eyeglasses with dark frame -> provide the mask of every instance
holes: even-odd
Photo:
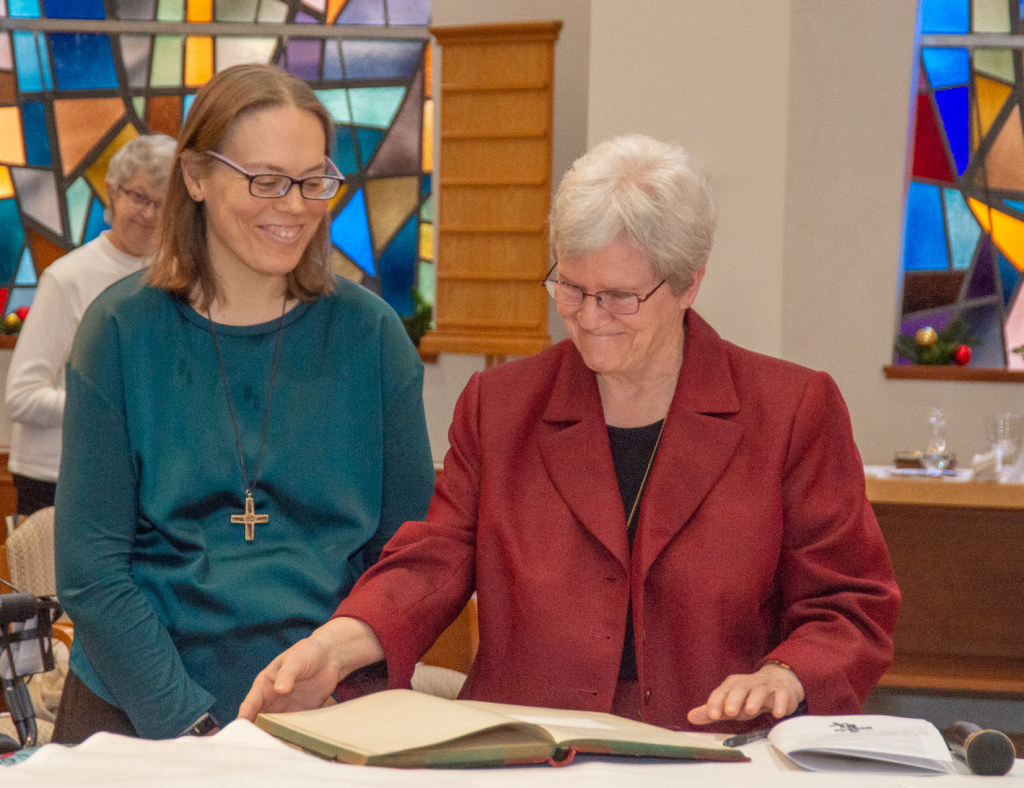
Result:
[[[565,306],[574,307],[581,307],[586,297],[594,297],[599,306],[610,313],[621,315],[632,315],[638,312],[641,304],[649,299],[667,280],[663,280],[653,289],[645,295],[641,295],[627,291],[609,290],[589,293],[577,286],[549,278],[556,268],[557,262],[549,271],[541,283],[547,290],[552,299]]]
[[[119,188],[118,190],[129,198],[136,208],[143,210],[151,207],[157,212],[159,212],[163,204],[162,200],[153,200],[143,193],[133,189]]]
[[[305,176],[301,178],[293,178],[282,173],[251,173],[221,154],[211,151],[205,151],[208,155],[248,178],[250,195],[260,198],[271,199],[285,196],[294,185],[298,184],[303,198],[313,200],[327,200],[337,195],[345,179],[329,157],[324,158],[330,174]]]

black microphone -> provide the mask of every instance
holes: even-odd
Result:
[[[971,772],[978,775],[999,776],[1007,774],[1013,766],[1016,756],[1014,744],[1005,734],[995,730],[984,730],[972,723],[959,721],[942,731],[943,736],[949,748],[954,755],[965,761]]]

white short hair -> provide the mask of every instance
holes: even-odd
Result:
[[[166,185],[178,143],[171,137],[163,134],[153,134],[136,137],[120,148],[109,161],[106,179],[116,190],[141,172],[146,176],[155,190],[162,192]]]
[[[604,248],[615,240],[622,239],[648,258],[655,269],[677,295],[689,288],[698,269],[705,265],[712,249],[718,211],[708,181],[696,160],[681,147],[638,134],[613,138],[597,145],[576,161],[562,180],[554,198],[550,219],[550,248],[555,261],[560,257],[572,259]]]

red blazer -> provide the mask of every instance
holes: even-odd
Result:
[[[568,340],[537,355],[475,374],[458,401],[450,433],[451,446],[425,521],[405,523],[336,612],[368,622],[385,650],[392,686],[407,686],[416,662],[477,591],[481,645],[461,698],[609,712],[616,687],[630,596],[632,600],[643,719],[675,729],[692,729],[685,716],[730,674],[754,672],[768,658],[788,664],[802,680],[810,714],[853,714],[890,663],[899,596],[886,547],[865,494],[864,472],[841,395],[830,376],[732,346],[690,309],[683,367],[641,507],[632,555],[595,376]],[[718,725],[719,731],[751,727],[734,723]]]

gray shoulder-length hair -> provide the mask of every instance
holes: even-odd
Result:
[[[110,160],[106,176],[106,180],[116,189],[120,188],[137,174],[141,172],[148,178],[155,190],[162,191],[166,187],[177,146],[176,140],[164,134],[153,134],[136,137],[121,147]]]
[[[706,176],[694,158],[678,145],[664,143],[647,136],[638,134],[618,137],[600,143],[577,160],[562,180],[554,198],[550,218],[550,248],[555,261],[560,257],[571,259],[603,248],[621,238],[648,258],[655,269],[677,295],[684,292],[693,284],[695,272],[706,264],[712,248],[717,218],[717,208]]]

